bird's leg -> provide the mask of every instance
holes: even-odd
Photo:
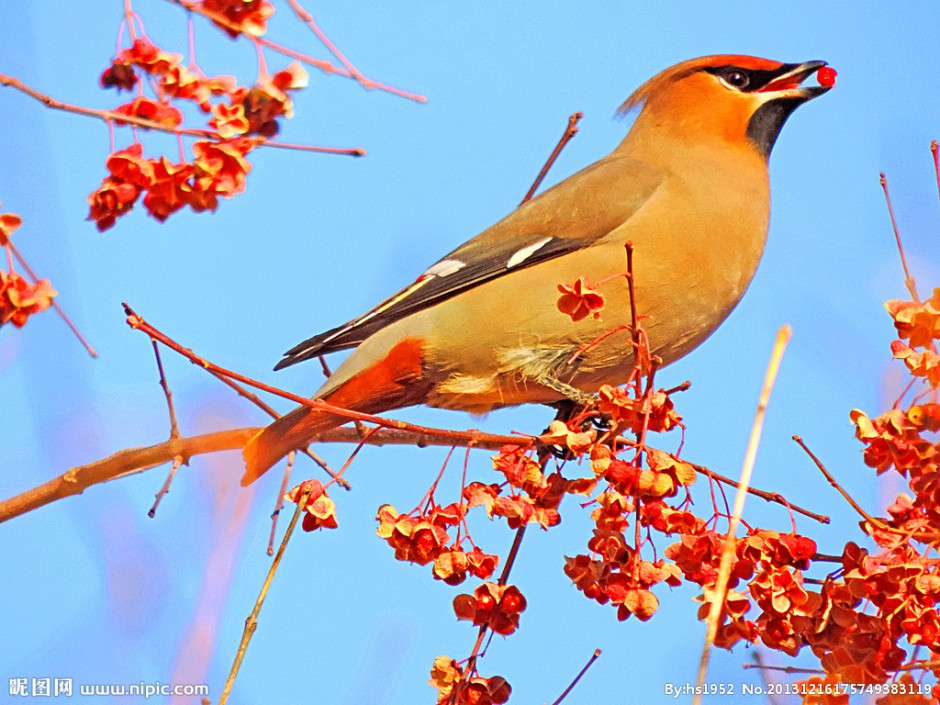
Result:
[[[560,421],[566,424],[596,402],[595,397],[562,382],[553,377],[548,377],[539,380],[541,384],[564,394],[565,398],[547,405],[556,410],[555,421]],[[550,446],[546,448],[547,452],[561,460],[568,460],[574,457],[569,449],[559,446]],[[581,424],[583,428],[591,424],[594,417]],[[544,433],[548,433],[550,429],[546,429]],[[551,382],[546,382],[547,378]]]

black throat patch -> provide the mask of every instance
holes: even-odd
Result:
[[[795,97],[785,97],[771,100],[763,104],[754,114],[748,122],[746,133],[747,138],[753,143],[755,147],[765,158],[769,158],[771,151],[784,124],[793,111],[804,102],[804,99]]]

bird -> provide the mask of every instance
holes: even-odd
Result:
[[[634,364],[630,325],[631,300],[624,282],[626,242],[633,244],[636,311],[642,314],[650,352],[668,364],[686,355],[711,335],[737,305],[752,280],[764,249],[770,217],[769,157],[784,123],[798,106],[830,90],[832,81],[802,85],[827,62],[786,63],[744,55],[715,55],[688,60],[665,69],[635,90],[619,109],[621,116],[639,110],[627,135],[611,153],[519,206],[503,219],[438,260],[408,286],[352,321],[309,338],[285,353],[275,370],[336,351],[353,350],[312,397],[337,407],[373,415],[419,404],[480,414],[505,406],[580,400],[605,386],[625,383]],[[306,446],[312,437],[349,420],[326,410],[300,406],[261,430],[244,445],[244,487],[252,483],[289,452]],[[606,302],[601,315],[576,319],[558,310],[559,286],[581,280],[597,288]]]

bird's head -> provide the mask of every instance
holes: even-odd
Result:
[[[828,91],[832,86],[802,86],[804,81],[827,64],[823,61],[810,61],[798,64],[789,64],[743,55],[716,55],[685,61],[659,73],[635,91],[620,108],[619,113],[624,114],[637,107],[641,108],[634,130],[669,131],[674,139],[696,142],[717,138],[732,144],[752,148],[765,158],[769,155],[784,122],[799,105]]]

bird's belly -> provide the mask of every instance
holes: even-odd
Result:
[[[457,297],[441,305],[430,347],[429,370],[436,379],[429,405],[480,412],[496,407],[524,403],[558,401],[566,394],[544,381],[549,378],[591,394],[605,384],[622,384],[628,379],[635,360],[631,328],[631,302],[627,284],[624,242],[633,238],[625,231],[622,242],[613,240],[558,259],[556,266],[537,266],[480,286],[480,297]],[[634,238],[635,309],[652,351],[668,364],[687,354],[710,335],[738,303],[754,273],[762,251],[766,224],[757,223],[746,229],[740,239],[743,245],[720,250],[699,246],[709,234],[675,244],[673,251],[664,251],[662,242]],[[577,322],[558,310],[559,284],[571,284],[580,273],[604,295],[605,305],[598,319],[589,316]],[[435,359],[449,362],[435,368]]]

